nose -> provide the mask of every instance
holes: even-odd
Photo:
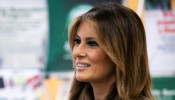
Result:
[[[73,52],[73,56],[76,57],[81,58],[85,57],[87,53],[86,52],[86,46],[85,45],[81,43],[82,44],[76,45],[74,47]]]

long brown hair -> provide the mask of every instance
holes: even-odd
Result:
[[[69,30],[69,43],[72,52],[74,45],[74,39],[77,32],[78,27],[82,22],[87,21],[92,27],[95,32],[97,38],[97,42],[99,45],[109,57],[116,65],[115,71],[116,79],[112,93],[109,93],[108,99],[113,100],[115,99],[120,100],[152,100],[154,99],[151,93],[151,81],[149,69],[148,64],[147,50],[146,43],[146,39],[144,27],[140,18],[135,12],[128,8],[113,2],[103,3],[96,6],[90,10],[86,13],[74,19],[70,25]],[[74,77],[71,89],[70,91],[69,100],[93,100],[93,90],[90,83],[77,81],[75,77]]]

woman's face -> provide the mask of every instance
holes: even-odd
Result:
[[[115,65],[114,64],[109,58],[107,55],[101,48],[96,41],[96,37],[95,37],[93,32],[94,32],[90,26],[91,25],[87,22],[83,22],[79,27],[77,31],[76,35],[74,39],[74,43],[75,43],[73,50],[73,56],[76,72],[76,79],[83,82],[102,82],[107,81],[114,78],[115,74],[115,70],[114,69]]]

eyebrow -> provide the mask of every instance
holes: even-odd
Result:
[[[91,40],[95,40],[95,38],[93,37],[87,37],[86,39],[87,41]],[[77,34],[75,37],[76,38],[81,39]]]

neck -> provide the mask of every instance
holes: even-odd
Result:
[[[115,81],[114,79],[113,79],[109,81],[99,82],[95,83],[97,82],[91,83],[93,89],[94,99],[95,100],[105,100],[106,99],[113,88],[113,85]]]

